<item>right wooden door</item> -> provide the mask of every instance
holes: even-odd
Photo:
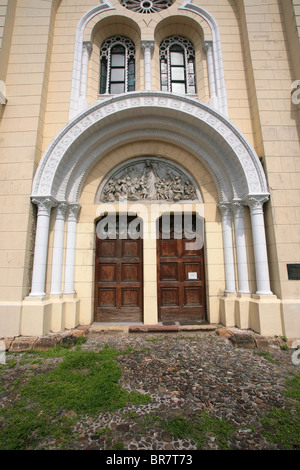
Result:
[[[182,235],[179,239],[175,237],[174,222],[174,217],[170,216],[170,231],[169,238],[164,238],[163,232],[162,219],[160,220],[159,229],[159,236],[157,249],[158,283],[158,299],[159,321],[164,322],[168,321],[189,322],[198,322],[206,320],[206,306],[204,256],[204,250],[203,246],[199,249],[190,249],[192,246],[192,240],[186,238],[184,229]]]

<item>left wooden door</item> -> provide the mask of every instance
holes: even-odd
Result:
[[[98,322],[143,322],[143,244],[142,237],[135,239],[128,237],[126,238],[120,237],[118,232],[115,239],[100,239],[96,237],[95,287],[95,316],[94,320]]]

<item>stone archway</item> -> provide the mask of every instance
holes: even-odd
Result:
[[[61,287],[55,292],[74,293],[74,268],[77,216],[81,191],[85,180],[91,169],[107,152],[133,141],[157,139],[164,142],[169,142],[187,151],[202,162],[214,180],[219,196],[219,205],[222,215],[226,280],[226,292],[250,293],[247,277],[247,257],[243,216],[245,205],[249,206],[251,215],[256,270],[257,292],[261,295],[271,295],[269,279],[263,212],[263,204],[269,197],[264,173],[255,151],[236,127],[222,115],[201,102],[182,96],[173,95],[161,92],[134,92],[129,94],[113,97],[92,107],[69,123],[55,138],[45,153],[36,172],[32,193],[32,201],[39,206],[31,297],[40,297],[44,296],[45,272],[50,211],[52,207],[57,207],[54,239],[53,258],[59,261],[52,272],[52,285]],[[66,214],[67,214],[67,232],[65,272],[65,283],[62,287],[62,252],[64,245],[62,237]],[[235,281],[235,262],[233,254],[232,229],[232,216],[238,241],[236,246],[238,279]]]

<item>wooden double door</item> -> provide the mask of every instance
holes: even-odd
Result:
[[[96,239],[95,294],[95,322],[143,322],[143,236],[133,238],[129,237],[125,238],[117,233],[116,238]],[[157,278],[158,318],[159,322],[198,322],[206,319],[205,304],[204,252],[203,247],[194,249],[191,240],[187,239],[183,231],[181,238],[176,238],[172,219],[169,238],[164,238],[162,224],[159,225],[159,236],[157,242]]]

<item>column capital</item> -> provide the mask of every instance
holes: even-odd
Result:
[[[268,195],[249,195],[244,199],[244,203],[249,206],[251,215],[258,214],[263,214],[263,207],[264,203],[268,201],[269,197]]]
[[[230,214],[231,216],[231,206],[230,202],[220,202],[218,205],[218,207],[221,213],[222,217],[225,217]]]
[[[213,41],[211,40],[206,40],[205,42],[204,40],[203,47],[204,50],[207,54],[210,51],[212,51],[213,45]]]
[[[81,208],[82,207],[78,204],[70,204],[68,206],[68,210],[69,214],[68,216],[69,220],[71,220],[75,222],[77,222],[77,220],[78,214]]]
[[[90,41],[83,41],[83,52],[85,52],[86,51],[89,56],[92,50],[92,42]]]
[[[151,54],[154,49],[155,43],[155,42],[151,40],[142,40],[141,43],[141,47],[144,52],[149,51]]]
[[[233,200],[231,203],[231,209],[235,217],[243,216],[244,212],[244,202],[241,200]]]
[[[65,216],[68,209],[68,204],[65,202],[58,202],[56,212],[56,218],[59,219],[65,220]]]
[[[56,201],[51,197],[43,197],[37,196],[39,197],[34,197],[31,199],[32,203],[33,203],[38,206],[38,215],[45,215],[49,216],[51,211],[51,208],[57,206],[57,201]]]

